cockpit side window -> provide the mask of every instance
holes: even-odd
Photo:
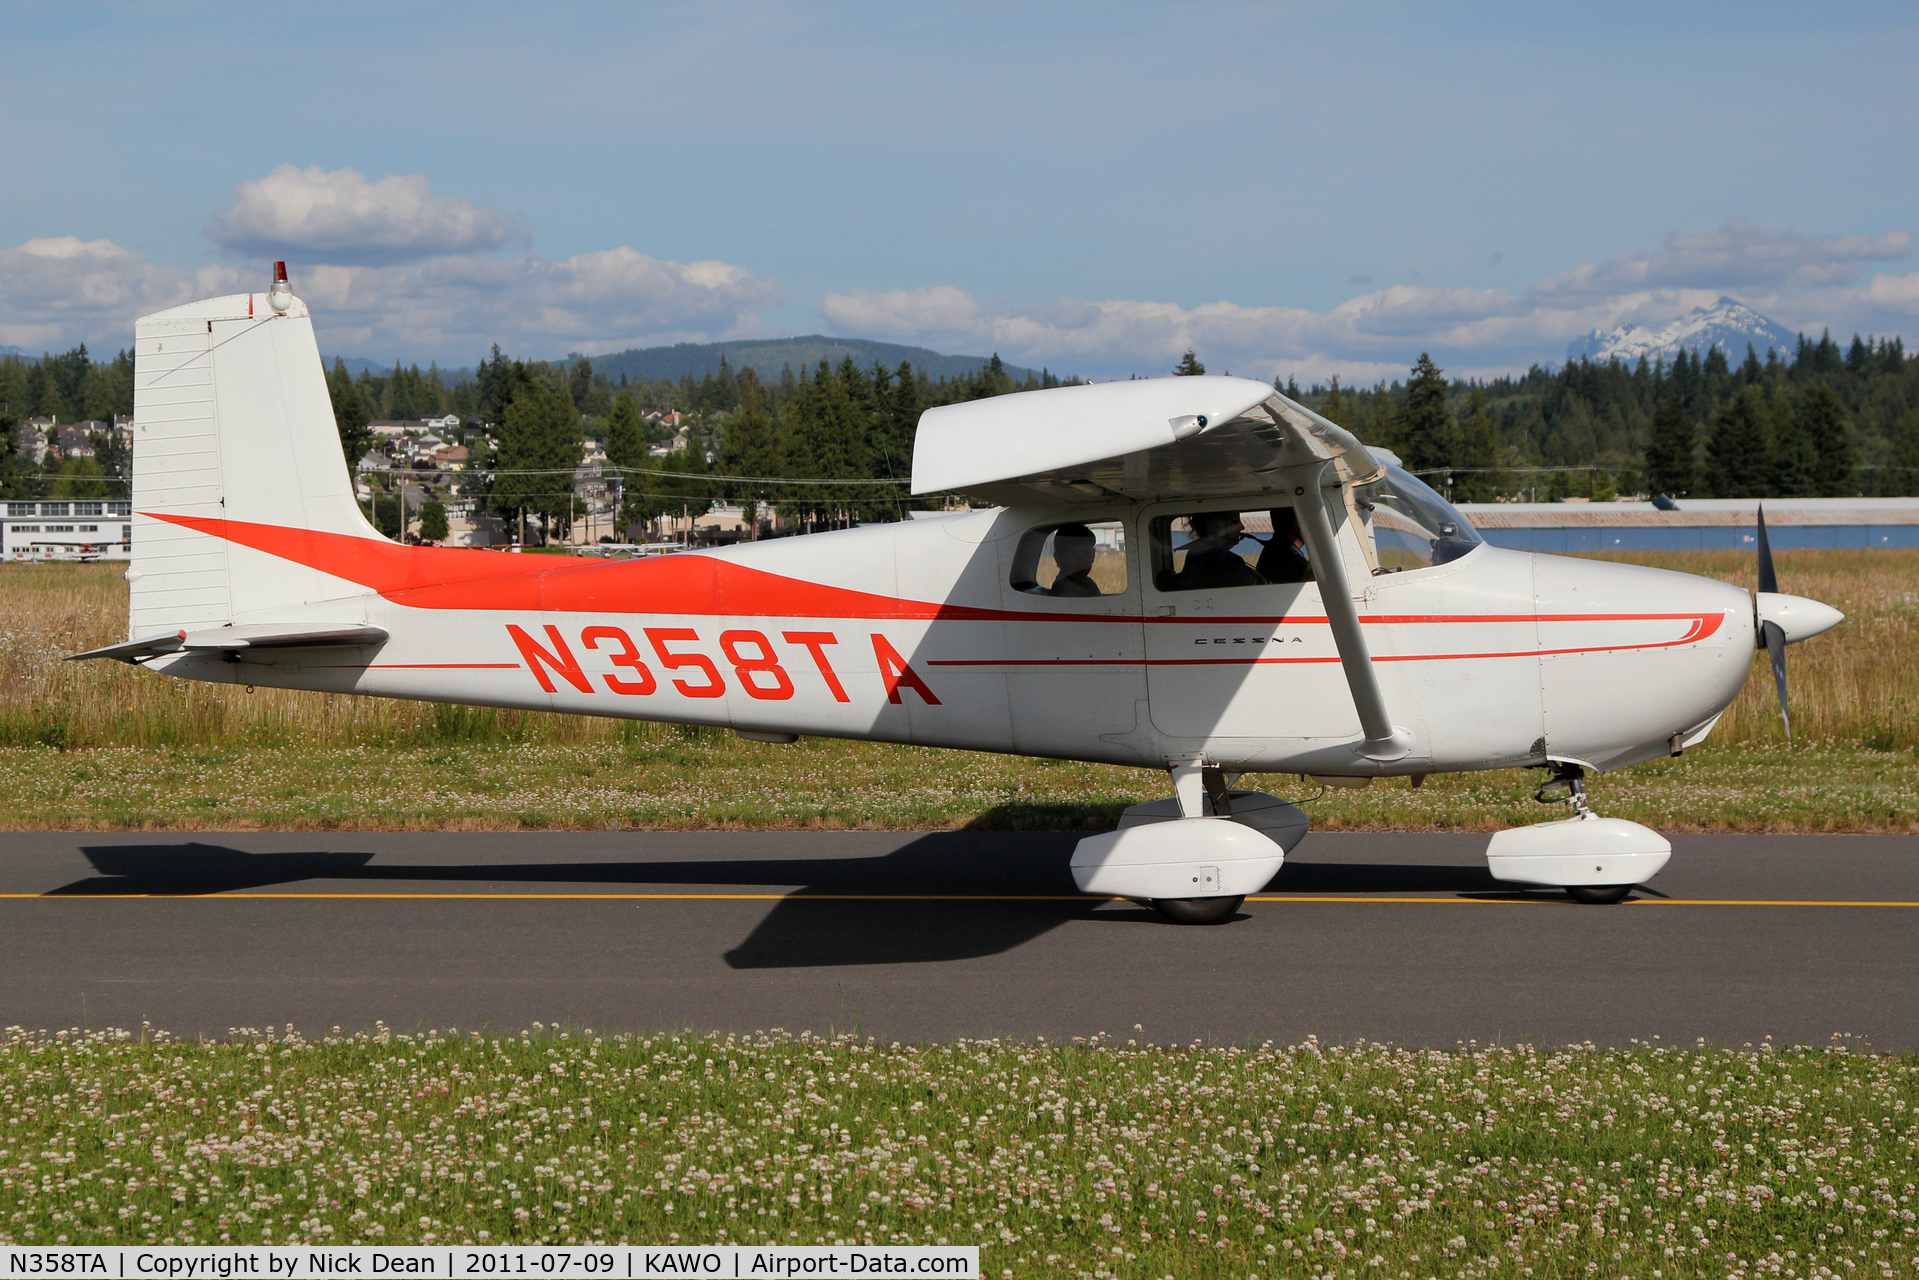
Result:
[[[1216,510],[1155,517],[1149,527],[1154,588],[1162,592],[1226,589],[1236,587],[1311,582],[1313,575],[1293,508],[1285,506],[1261,511]]]
[[[1428,486],[1399,467],[1389,465],[1383,478],[1355,490],[1355,506],[1362,521],[1362,536],[1372,540],[1377,574],[1444,565],[1473,551],[1484,542],[1464,515]]]
[[[1010,585],[1022,592],[1056,598],[1088,598],[1123,594],[1127,588],[1125,526],[1119,521],[1057,523],[1032,529],[1022,536],[1014,555]]]

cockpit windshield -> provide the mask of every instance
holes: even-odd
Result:
[[[1398,466],[1387,464],[1383,479],[1359,487],[1354,492],[1356,511],[1373,545],[1377,572],[1390,572],[1445,564],[1473,551],[1483,541],[1464,516],[1437,492]]]

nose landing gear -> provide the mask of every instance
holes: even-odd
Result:
[[[1655,831],[1633,822],[1596,816],[1587,804],[1583,782],[1586,769],[1569,761],[1554,761],[1551,776],[1534,793],[1540,803],[1569,803],[1573,812],[1571,818],[1495,833],[1487,848],[1488,867],[1494,878],[1513,883],[1562,888],[1577,902],[1598,905],[1616,904],[1661,870],[1670,857],[1671,844]]]

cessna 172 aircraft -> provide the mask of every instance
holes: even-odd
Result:
[[[1456,771],[1542,766],[1575,811],[1569,819],[1498,833],[1487,848],[1492,875],[1519,884],[1561,886],[1583,901],[1617,901],[1664,866],[1671,846],[1653,830],[1587,810],[1582,776],[1680,751],[1704,738],[1748,676],[1756,639],[1770,649],[1784,704],[1783,646],[1834,626],[1836,610],[1777,592],[1765,551],[1759,596],[1701,576],[1491,548],[1443,498],[1341,428],[1255,380],[1185,376],[1052,389],[927,410],[918,426],[912,492],[960,491],[992,508],[641,560],[581,562],[394,544],[366,523],[341,453],[309,312],[290,292],[282,265],[269,292],[197,301],[137,322],[130,640],[76,658],[117,658],[190,679],[731,727],[744,738],[781,743],[809,734],[1106,762],[1169,771],[1173,797],[1129,810],[1116,831],[1080,841],[1071,864],[1083,892],[1149,901],[1175,922],[1217,923],[1271,879],[1308,827],[1297,807],[1230,784],[1247,774],[1305,774],[1330,785]]]

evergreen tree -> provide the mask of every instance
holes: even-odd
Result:
[[[572,364],[567,375],[568,392],[577,407],[586,404],[592,395],[594,382],[591,360],[582,357]]]
[[[1756,391],[1744,388],[1719,411],[1707,446],[1709,481],[1712,495],[1723,498],[1765,497],[1773,471],[1771,452],[1761,405]]]
[[[443,542],[448,537],[449,527],[445,505],[439,498],[428,498],[421,507],[419,536],[422,542],[437,543]]]
[[[1500,467],[1503,445],[1498,428],[1488,412],[1486,395],[1482,387],[1475,385],[1469,395],[1466,420],[1461,429],[1461,444],[1458,461],[1466,470],[1458,476],[1455,488],[1456,500],[1468,502],[1492,502],[1510,481]]]
[[[1816,492],[1816,456],[1813,440],[1798,428],[1790,398],[1783,386],[1776,386],[1766,400],[1764,411],[1766,431],[1772,447],[1772,479],[1769,492],[1772,496],[1785,497],[1813,496]]]
[[[383,536],[397,541],[401,539],[403,525],[401,497],[381,491],[375,491],[373,495],[374,515],[373,522],[376,528]]]
[[[1333,375],[1330,381],[1330,389],[1325,401],[1320,410],[1321,416],[1338,425],[1347,426],[1350,409],[1340,387],[1338,375]]]
[[[1174,376],[1199,376],[1206,374],[1206,369],[1196,356],[1194,349],[1189,347],[1179,362],[1172,370]]]
[[[1383,380],[1373,388],[1369,407],[1363,425],[1366,442],[1399,453],[1401,449],[1399,422],[1399,408],[1386,384]],[[1362,428],[1356,425],[1352,428],[1356,431]]]
[[[642,468],[646,465],[647,445],[643,421],[631,393],[622,389],[614,399],[608,422],[605,446],[608,462],[617,469]]]
[[[1457,426],[1447,400],[1448,389],[1442,373],[1426,353],[1422,353],[1412,370],[1399,420],[1399,435],[1403,448],[1398,450],[1407,469],[1416,472],[1440,469],[1456,462],[1460,449]]]
[[[327,381],[336,428],[350,475],[359,461],[372,447],[374,433],[368,428],[369,416],[365,402],[342,360],[337,357]]]
[[[765,409],[763,389],[749,368],[741,379],[743,398],[739,410],[727,424],[720,456],[720,470],[726,474],[745,477],[773,477],[779,474],[781,459],[773,424]],[[726,482],[724,496],[741,504],[746,521],[757,540],[759,511],[770,507],[777,499],[780,486],[747,480]]]
[[[1878,474],[1876,493],[1885,496],[1919,496],[1919,407],[1907,411],[1901,418],[1892,438],[1892,447],[1886,463]]]
[[[1818,496],[1839,497],[1856,495],[1859,491],[1855,452],[1840,399],[1823,380],[1810,385],[1800,403],[1793,425],[1795,435],[1805,440],[1812,456],[1809,468],[1811,482],[1810,491]]]
[[[907,479],[911,476],[914,442],[919,418],[923,410],[917,378],[910,364],[903,360],[895,372],[888,409],[890,424],[888,443],[889,454],[897,479]]]
[[[845,384],[822,359],[813,377],[801,379],[792,402],[782,417],[786,430],[783,449],[787,475],[800,478],[837,479],[870,476],[865,433]],[[789,500],[808,523],[850,524],[856,503],[870,495],[870,486],[807,486],[807,494]],[[1003,370],[996,376],[1005,381]]]
[[[7,407],[11,400],[10,396],[0,395],[0,498],[24,498],[30,496],[29,485],[26,475],[29,463],[18,454],[19,427],[20,419],[18,415],[9,411]]]
[[[574,505],[571,500],[572,474],[584,455],[584,442],[578,412],[565,386],[535,385],[516,396],[503,415],[495,463],[498,473],[491,495],[496,509],[517,519],[536,513],[549,534],[563,527]]]
[[[1647,483],[1652,493],[1676,498],[1690,495],[1696,484],[1696,432],[1693,422],[1685,413],[1677,388],[1660,400],[1651,425],[1651,437],[1646,453]]]
[[[58,498],[102,498],[107,496],[107,488],[100,468],[92,458],[81,457],[69,460],[63,464],[50,490],[50,496]]]

